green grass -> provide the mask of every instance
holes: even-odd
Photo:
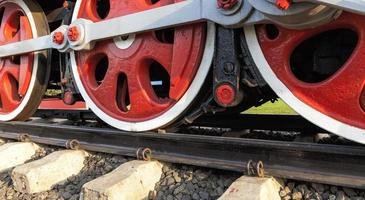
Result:
[[[298,114],[293,110],[286,104],[281,100],[277,100],[279,101],[275,101],[275,103],[268,102],[258,107],[254,107],[244,112],[246,114],[291,114],[293,115]]]

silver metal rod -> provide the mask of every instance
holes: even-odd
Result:
[[[0,46],[0,57],[6,57],[14,55],[24,54],[26,53],[39,51],[52,48],[52,39],[50,35],[46,35],[48,36],[43,36],[38,38],[27,40],[26,40],[19,42],[12,43],[5,45]]]
[[[189,0],[174,4],[129,15],[116,18],[109,20],[96,23],[88,24],[85,26],[85,30],[88,36],[87,40],[93,41],[124,35],[166,28],[168,27],[205,20],[202,12],[200,0]]]
[[[216,0],[187,0],[181,2],[153,9],[140,12],[103,21],[95,23],[84,19],[79,19],[73,22],[70,26],[79,26],[83,32],[81,40],[77,41],[68,41],[61,45],[57,45],[52,42],[52,35],[42,37],[9,44],[0,46],[0,58],[9,56],[23,54],[53,48],[57,49],[60,51],[89,49],[95,41],[111,38],[122,35],[125,35],[159,29],[202,21],[210,21],[225,26],[233,27],[238,26],[242,26],[249,15],[252,14],[252,6],[245,0],[240,0],[236,12],[232,14],[228,14],[217,8]],[[296,0],[293,2],[308,2],[327,5],[333,7],[365,15],[365,0]],[[65,35],[67,32],[67,26],[62,26],[59,28]]]

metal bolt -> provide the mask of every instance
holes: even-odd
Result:
[[[76,150],[80,149],[80,145],[81,146],[79,141],[75,139],[70,139],[72,140],[68,140],[65,145],[65,146],[67,149]]]
[[[284,10],[288,10],[291,4],[291,1],[289,0],[276,0],[276,4],[278,8]]]
[[[141,148],[137,149],[136,155],[137,159],[147,161],[151,160],[152,150],[149,148]]]
[[[232,74],[235,70],[235,65],[233,63],[229,62],[227,62],[226,64],[225,62],[224,69],[224,73],[228,74]]]
[[[62,99],[65,104],[68,105],[74,105],[76,101],[76,99],[74,93],[70,91],[66,91],[63,95],[63,99]]]
[[[217,103],[218,103],[223,106],[228,106],[235,102],[236,93],[233,87],[229,83],[225,83],[220,85],[215,89],[215,96]]]
[[[29,134],[23,133],[25,134],[20,134],[18,137],[18,141],[23,142],[30,142],[31,140],[31,136]]]
[[[73,42],[78,40],[80,36],[80,32],[78,28],[75,26],[73,26],[69,28],[68,31],[68,37],[70,41],[74,41]]]
[[[64,40],[64,34],[61,32],[55,32],[53,35],[53,41],[54,43],[59,45],[63,44]]]
[[[217,0],[218,8],[220,8],[224,10],[228,10],[235,6],[238,2],[238,0]]]

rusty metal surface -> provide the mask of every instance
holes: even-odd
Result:
[[[365,146],[346,146],[291,142],[261,140],[193,135],[171,133],[159,134],[150,132],[146,133],[129,133],[111,129],[87,128],[54,124],[47,124],[27,122],[0,123],[0,137],[16,139],[22,134],[27,134],[33,142],[65,147],[65,143],[72,139],[78,140],[82,149],[117,154],[134,157],[139,148],[148,148],[152,151],[151,158],[169,162],[186,164],[247,173],[248,162],[263,162],[265,175],[295,179],[307,181],[360,188],[365,188]]]

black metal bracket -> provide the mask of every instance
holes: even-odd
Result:
[[[240,89],[240,83],[241,65],[239,60],[240,50],[240,37],[238,33],[233,29],[229,29],[219,26],[218,25],[217,31],[217,35],[216,52],[214,60],[213,77],[213,91],[216,91],[216,88],[223,84],[229,84],[234,88],[235,92],[235,100],[229,105],[222,105],[217,99],[215,95],[216,102],[221,106],[226,107],[230,107],[237,106],[241,101],[243,97],[243,93]]]

